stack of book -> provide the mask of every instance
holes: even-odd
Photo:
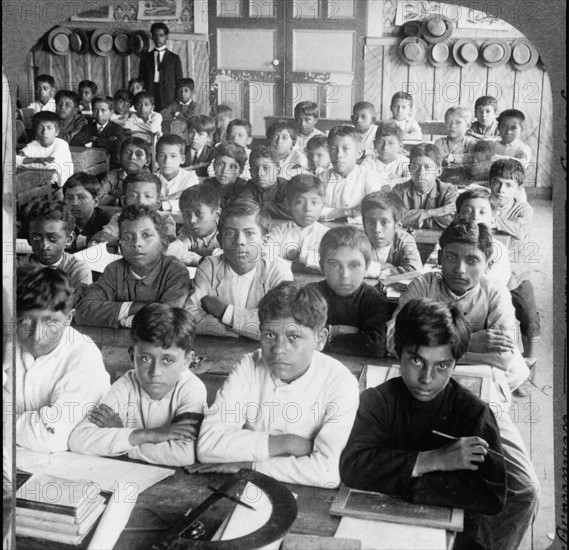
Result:
[[[68,480],[41,473],[32,475],[16,492],[16,536],[37,539],[71,545],[80,545],[90,532],[105,509],[110,494],[102,495],[98,485],[87,480]]]

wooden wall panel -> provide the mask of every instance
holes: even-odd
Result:
[[[383,88],[382,93],[382,119],[389,119],[392,115],[390,109],[391,99],[394,93],[398,91],[408,91],[409,73],[409,66],[401,60],[397,46],[387,46],[384,51],[384,64],[382,84]]]
[[[443,121],[446,110],[450,107],[458,105],[460,95],[456,91],[460,88],[461,76],[461,72],[460,67],[453,63],[449,63],[439,67],[433,67],[436,95],[433,107],[432,116],[430,120]]]
[[[208,44],[205,42],[194,42],[193,45],[194,56],[193,60],[194,64],[194,70],[193,77],[195,81],[195,91],[196,101],[202,105],[202,114],[209,114],[210,109],[209,100],[209,88],[210,84],[209,77],[209,55]]]
[[[408,92],[412,94],[413,98],[413,115],[416,120],[421,121],[427,121],[432,119],[435,86],[434,77],[434,73],[432,65],[426,63],[422,64],[416,65],[409,67],[409,79]]]
[[[474,104],[477,98],[484,95],[483,91],[485,88],[487,80],[487,67],[477,60],[473,63],[461,68],[461,88],[460,105],[471,109],[474,117]]]
[[[383,70],[383,47],[379,46],[366,47],[364,51],[364,63],[365,69],[364,80],[365,84],[364,93],[365,100],[370,102],[375,105],[378,119],[381,119],[383,109],[381,90],[382,92]]]
[[[71,66],[71,72],[69,80],[69,89],[77,92],[79,82],[87,78],[86,73],[86,61],[85,56],[73,53],[69,55]]]
[[[487,85],[484,95],[491,95],[497,98],[498,106],[498,113],[507,108],[511,108],[513,103],[516,71],[510,63],[508,63],[502,67],[488,68]]]
[[[553,160],[553,113],[551,85],[548,73],[543,71],[543,83],[540,122],[541,120],[540,128],[537,159],[537,187],[553,187],[550,168]]]

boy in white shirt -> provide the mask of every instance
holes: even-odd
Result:
[[[353,107],[353,112],[351,120],[360,136],[363,152],[361,157],[362,159],[368,156],[373,156],[374,152],[374,143],[377,127],[375,124],[376,118],[376,112],[375,107],[372,103],[365,101],[357,102]]]
[[[349,436],[359,401],[359,393],[356,379],[343,364],[319,352],[327,342],[328,332],[326,328],[327,303],[317,289],[303,288],[292,282],[284,282],[268,292],[259,305],[259,317],[261,324],[261,349],[242,358],[218,392],[215,402],[206,412],[197,447],[198,459],[203,463],[186,469],[191,473],[234,472],[243,467],[251,468],[283,482],[322,487],[336,487],[340,483],[339,458]],[[236,411],[232,416],[225,413],[229,410]]]
[[[268,238],[269,246],[276,245],[276,253],[292,263],[293,271],[304,268],[321,273],[319,252],[319,248],[322,238],[329,228],[318,222],[324,203],[325,186],[317,177],[305,174],[292,177],[285,189],[285,195],[289,211],[293,219],[277,226],[272,229]]]
[[[295,148],[305,154],[307,154],[306,148],[308,142],[313,136],[324,135],[321,131],[315,128],[319,115],[318,107],[316,103],[309,101],[302,101],[295,106],[294,111],[294,116],[297,126],[298,133]]]
[[[319,178],[325,171],[331,167],[330,154],[329,155],[327,136],[322,134],[312,137],[308,142],[306,146],[306,153],[309,171]]]
[[[193,314],[197,334],[204,334],[236,337],[241,335],[258,340],[260,336],[257,309],[260,301],[267,291],[284,281],[293,279],[290,267],[281,257],[267,258],[264,242],[269,229],[270,217],[256,202],[249,200],[237,200],[225,206],[219,221],[219,240],[224,254],[206,257],[198,266],[194,280],[195,290],[186,303],[186,308]]]
[[[390,187],[394,187],[397,183],[404,183],[410,179],[409,162],[409,158],[405,155],[401,153],[403,144],[403,138],[404,134],[400,127],[393,121],[381,121],[377,123],[377,129],[374,142],[375,151],[375,155],[371,156],[365,158],[363,163],[371,169],[375,171],[383,177],[388,179]]]
[[[266,135],[270,145],[276,149],[279,163],[279,169],[278,176],[288,180],[298,174],[307,172],[308,162],[304,153],[295,148],[298,134],[296,124],[288,120],[279,120],[272,124],[267,130]]]
[[[135,95],[134,102],[135,112],[131,112],[124,125],[124,129],[130,131],[133,136],[140,137],[151,143],[151,136],[154,135],[159,139],[162,134],[162,115],[154,110],[154,98],[152,94],[148,92],[140,92]]]
[[[36,100],[28,105],[28,108],[34,109],[34,114],[38,113],[41,111],[47,111],[56,112],[56,103],[54,98],[56,89],[55,86],[55,80],[51,75],[41,74],[36,77],[34,83]]]
[[[389,185],[387,178],[382,179],[380,175],[372,171],[366,166],[356,164],[362,153],[362,147],[361,135],[354,127],[346,125],[340,125],[332,128],[328,136],[329,150],[332,166],[320,176],[326,186],[326,192],[321,220],[328,221],[346,217],[356,217],[360,215],[360,205],[364,196]]]
[[[52,183],[62,188],[64,184],[74,171],[74,167],[68,143],[62,139],[58,138],[61,128],[61,121],[56,113],[45,110],[35,114],[32,120],[35,135],[35,139],[18,152],[16,156],[16,166],[36,170],[44,170],[53,169]]]
[[[68,450],[68,438],[73,429],[83,418],[89,407],[98,402],[109,389],[109,375],[105,369],[100,350],[90,339],[80,334],[69,326],[74,314],[73,303],[74,293],[67,277],[61,270],[46,267],[30,272],[17,281],[17,315],[15,361],[16,391],[15,407],[17,444],[31,450],[53,452]]]
[[[413,103],[413,96],[406,92],[397,92],[392,96],[390,109],[393,116],[389,120],[396,123],[401,128],[404,133],[403,139],[422,140],[422,131],[418,122],[412,117]]]
[[[166,466],[183,466],[195,463],[195,442],[203,415],[203,407],[207,402],[207,393],[203,382],[188,370],[192,356],[191,350],[193,342],[193,322],[188,312],[182,309],[159,303],[152,303],[141,309],[134,317],[131,332],[133,344],[128,350],[134,368],[121,377],[102,400],[74,430],[69,440],[70,450],[83,454],[105,456],[118,456],[127,454],[129,458]]]
[[[156,158],[159,169],[158,173],[162,186],[161,209],[165,211],[180,212],[179,199],[184,190],[199,183],[198,175],[192,170],[186,170],[180,167],[185,161],[185,149],[186,145],[183,138],[175,134],[166,134],[159,139],[156,145]]]
[[[498,118],[498,128],[500,139],[495,145],[495,155],[492,160],[497,160],[505,157],[514,158],[521,162],[524,169],[527,169],[531,159],[531,148],[520,140],[525,127],[525,116],[522,111],[515,109],[508,109],[501,112]]]
[[[243,180],[248,181],[251,177],[250,165],[249,161],[251,152],[250,146],[252,142],[252,127],[249,121],[242,119],[234,119],[228,123],[226,131],[226,141],[243,147],[247,155],[247,160],[240,175]],[[208,168],[208,177],[212,177],[215,175],[214,162],[213,159]],[[220,144],[218,143],[216,147]]]

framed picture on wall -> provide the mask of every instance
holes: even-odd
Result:
[[[73,21],[105,22],[113,20],[113,16],[114,6],[102,6],[87,10],[71,17],[72,22]]]
[[[180,18],[182,10],[182,0],[139,0],[138,4],[139,8],[138,13],[138,20],[177,20]]]

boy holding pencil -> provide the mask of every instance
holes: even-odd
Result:
[[[343,483],[351,487],[401,496],[417,504],[459,507],[465,510],[464,532],[458,534],[455,548],[517,548],[514,541],[520,542],[528,525],[520,513],[517,521],[510,515],[510,521],[495,522],[490,516],[502,513],[500,517],[507,517],[506,510],[511,506],[506,493],[506,466],[497,422],[489,406],[451,378],[455,366],[467,349],[470,337],[470,326],[456,305],[448,305],[423,298],[407,302],[397,316],[394,337],[401,375],[361,394],[359,408],[351,434],[340,460],[340,472]]]

